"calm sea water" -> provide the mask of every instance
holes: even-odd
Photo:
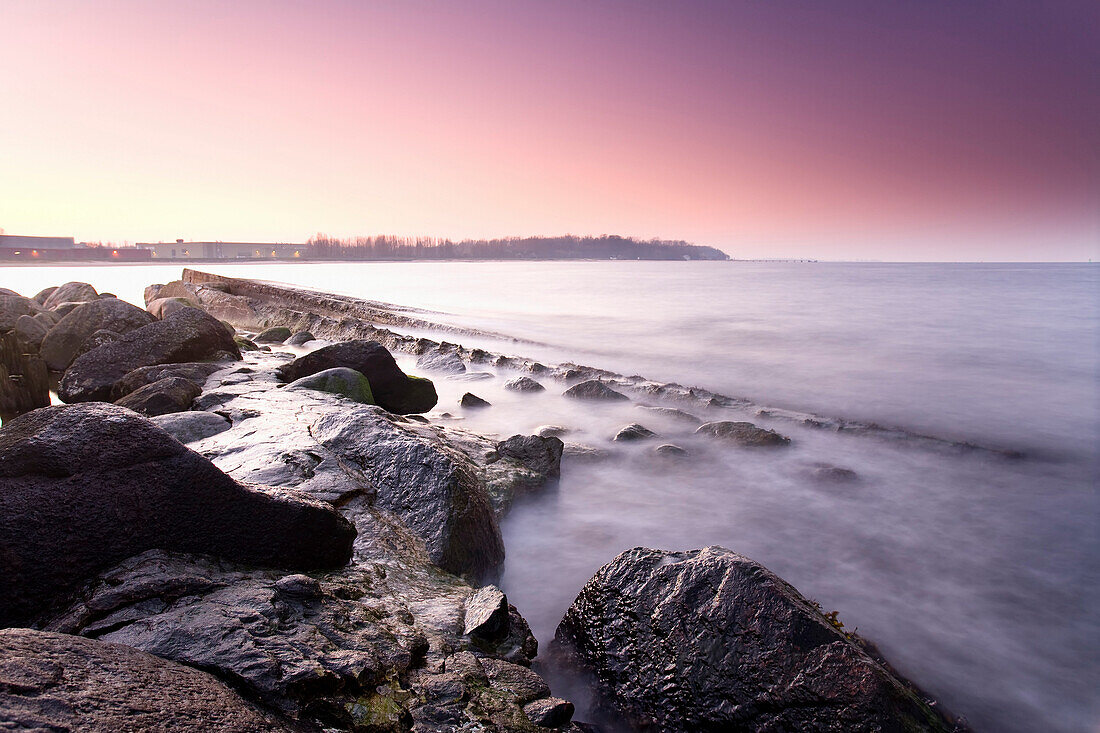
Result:
[[[519,504],[504,524],[508,558],[504,587],[545,645],[566,607],[589,575],[623,549],[639,544],[680,550],[718,543],[759,560],[877,644],[897,667],[982,731],[1100,731],[1100,557],[1100,268],[1091,265],[541,262],[208,265],[216,273],[281,281],[438,311],[428,318],[483,328],[539,343],[478,342],[493,349],[553,361],[569,360],[750,398],[757,404],[855,418],[1026,454],[1020,461],[985,452],[960,453],[762,421],[793,437],[791,449],[769,453],[716,449],[681,427],[629,406],[580,407],[560,398],[555,384],[544,395],[518,395],[501,390],[502,378],[472,383],[437,379],[443,413],[468,389],[494,402],[493,409],[461,416],[464,427],[506,435],[554,422],[573,429],[567,440],[614,451],[601,462],[566,461],[558,490]],[[179,278],[179,266],[0,268],[0,285],[30,294],[47,285],[78,278],[139,304],[144,285]],[[608,440],[618,427],[637,420],[694,453],[694,460],[672,464],[655,460],[651,445],[618,446]],[[821,484],[809,471],[818,462],[854,469],[861,478],[854,484]],[[751,411],[700,412],[705,419],[755,418]]]

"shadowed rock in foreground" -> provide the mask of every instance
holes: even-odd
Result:
[[[554,648],[566,661],[594,674],[603,714],[624,718],[641,731],[881,731],[957,731],[889,667],[873,658],[855,636],[844,633],[791,586],[750,559],[718,546],[687,552],[675,552],[638,548],[626,551],[602,568],[584,587],[557,629]]]
[[[118,561],[151,548],[204,553],[262,565],[300,569],[338,567],[349,561],[356,530],[329,505],[273,488],[261,489],[243,486],[146,419],[122,407],[100,403],[42,408],[16,418],[0,430],[0,626],[25,624],[44,607],[66,595],[94,573]]]
[[[159,731],[252,733],[299,730],[256,708],[219,680],[206,673],[120,644],[106,643],[74,636],[21,629],[0,629],[0,730],[81,731],[92,733],[117,733],[121,731]]]

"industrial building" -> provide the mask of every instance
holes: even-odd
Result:
[[[231,242],[188,242],[178,240],[171,243],[139,243],[136,247],[149,250],[153,260],[171,259],[196,260],[228,259],[243,260],[300,259],[308,256],[309,246],[304,244]]]

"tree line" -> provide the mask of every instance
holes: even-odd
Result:
[[[428,237],[403,237],[386,235],[348,238],[336,238],[318,232],[308,242],[311,257],[325,259],[463,260],[584,259],[703,260],[726,260],[730,257],[714,247],[694,245],[687,242],[654,239],[644,240],[614,235],[590,236],[567,235],[563,236],[515,237],[492,239],[469,239],[458,241]]]

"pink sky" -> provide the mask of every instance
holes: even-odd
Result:
[[[339,236],[380,233],[464,237],[571,233],[681,238],[722,248],[734,256],[901,259],[1081,259],[1100,256],[1100,104],[1097,6],[1089,3],[1034,3],[744,2],[406,2],[41,2],[0,2],[0,226],[10,233],[71,235],[86,240],[216,239],[302,241],[319,230]]]

